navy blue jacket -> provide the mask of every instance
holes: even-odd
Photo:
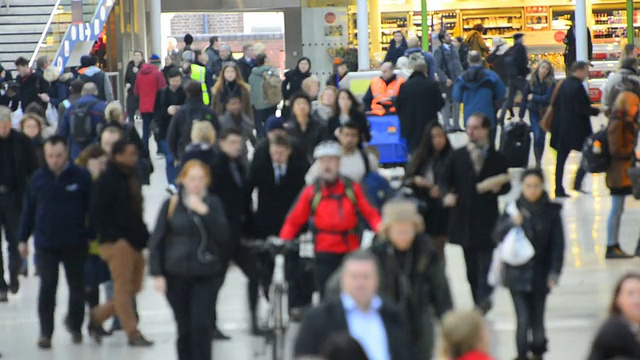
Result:
[[[96,97],[92,95],[86,95],[81,97],[75,102],[71,106],[64,114],[58,125],[57,133],[62,136],[68,139],[70,151],[70,156],[71,160],[75,160],[84,149],[90,145],[97,142],[99,133],[98,129],[106,125],[105,114],[106,102],[100,100]],[[91,119],[93,123],[96,136],[93,142],[85,144],[80,144],[76,142],[71,134],[70,115],[76,108],[87,104],[94,101],[98,101],[91,108],[90,113]]]
[[[47,167],[40,168],[33,176],[26,193],[19,234],[19,240],[26,243],[33,232],[36,248],[51,249],[60,249],[82,247],[88,247],[88,240],[94,237],[88,227],[88,217],[91,198],[92,184],[91,176],[87,170],[70,163],[57,178]]]
[[[545,82],[535,81],[533,87],[529,81],[526,84],[524,89],[520,106],[519,117],[524,118],[526,108],[527,110],[537,115],[543,115],[541,112],[545,107],[549,106],[555,85],[555,80],[553,83],[549,84]],[[532,100],[528,100],[528,94],[533,94]]]
[[[435,79],[435,75],[436,65],[434,56],[432,54],[425,51],[419,47],[414,48],[410,48],[405,51],[404,56],[408,58],[414,53],[420,52],[423,56],[428,68],[428,77],[433,80]]]
[[[495,72],[486,69],[480,65],[473,65],[461,75],[455,83],[452,94],[452,98],[456,101],[464,104],[464,116],[465,122],[473,113],[478,112],[482,113],[489,117],[492,124],[492,128],[496,128],[496,113],[500,106],[500,102],[504,99],[506,92],[506,88],[503,82]]]
[[[403,38],[400,47],[397,46],[395,40],[391,41],[386,55],[383,62],[391,62],[395,66],[398,59],[403,56],[408,47],[406,40]]]

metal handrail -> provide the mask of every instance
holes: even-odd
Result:
[[[57,15],[57,10],[62,0],[57,0],[47,22],[44,30],[43,31],[36,47],[29,62],[29,67],[32,67],[36,59],[36,55],[38,54],[40,50],[53,21],[55,15]]]

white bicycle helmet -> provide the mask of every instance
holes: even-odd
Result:
[[[342,148],[338,142],[334,141],[323,141],[316,146],[313,153],[314,159],[318,159],[324,157],[336,157],[340,158],[342,155]]]

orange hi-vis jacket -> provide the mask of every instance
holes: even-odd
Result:
[[[388,101],[381,101],[384,99],[398,96],[400,87],[406,80],[403,78],[396,76],[388,85],[382,77],[377,77],[372,80],[370,85],[373,98],[371,105],[371,113],[380,116],[384,115],[387,111],[384,105],[389,108],[389,112],[393,113],[397,112],[394,106],[388,107],[393,104]]]

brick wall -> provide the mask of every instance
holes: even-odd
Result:
[[[208,15],[208,24],[209,26],[208,33],[213,34],[222,34],[243,33],[244,29],[243,13],[213,13]],[[202,14],[176,14],[171,20],[171,34],[178,35],[183,35],[190,32],[192,35],[201,34],[205,32]]]

